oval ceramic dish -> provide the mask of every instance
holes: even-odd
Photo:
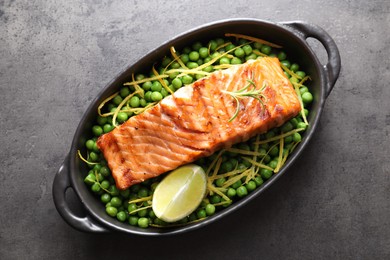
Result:
[[[302,151],[308,144],[317,126],[327,97],[334,86],[341,68],[341,62],[338,49],[332,38],[322,29],[315,25],[299,21],[275,23],[253,19],[229,19],[215,22],[193,29],[170,40],[146,55],[122,72],[101,91],[91,104],[83,116],[75,134],[70,151],[55,177],[53,185],[53,197],[57,210],[67,223],[78,230],[92,232],[102,232],[119,231],[134,234],[149,236],[174,235],[206,226],[237,210],[260,195],[266,189],[284,175],[289,168],[298,158]],[[90,191],[83,181],[85,176],[88,171],[85,163],[81,161],[77,155],[77,150],[85,151],[85,143],[90,133],[91,125],[96,116],[97,107],[103,100],[115,92],[118,88],[131,79],[131,74],[147,70],[157,61],[161,60],[169,52],[169,48],[173,46],[178,50],[196,41],[204,41],[219,37],[223,37],[225,33],[235,33],[249,35],[282,45],[290,60],[298,61],[302,69],[311,77],[310,88],[314,98],[308,120],[310,124],[304,135],[301,143],[293,152],[280,172],[274,175],[260,187],[241,200],[202,221],[184,226],[167,228],[156,228],[150,227],[146,229],[132,226],[126,223],[122,223],[106,214],[104,206]],[[70,187],[74,190],[86,211],[87,215],[83,217],[76,216],[70,209],[65,197],[65,192]],[[328,61],[325,65],[321,64],[306,40],[310,37],[317,39],[327,51]]]

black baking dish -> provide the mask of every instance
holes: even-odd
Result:
[[[178,234],[203,227],[235,211],[258,196],[284,174],[288,169],[298,158],[302,151],[308,144],[317,126],[327,97],[334,86],[341,68],[341,62],[338,49],[332,38],[322,29],[315,25],[301,21],[275,23],[254,19],[230,19],[215,22],[193,29],[166,42],[140,59],[139,61],[125,69],[98,94],[83,116],[76,131],[70,151],[55,177],[53,185],[53,197],[57,210],[67,223],[80,231],[99,232],[120,231],[133,234],[154,236]],[[314,97],[308,121],[310,125],[304,135],[302,142],[288,159],[282,170],[245,198],[233,204],[229,207],[200,222],[184,226],[161,229],[153,228],[143,229],[122,223],[106,214],[104,207],[89,190],[83,180],[87,172],[85,164],[77,157],[77,150],[84,150],[84,144],[88,137],[92,122],[96,116],[97,108],[100,102],[115,92],[118,88],[131,79],[131,74],[139,72],[151,67],[155,61],[161,60],[168,52],[170,47],[174,45],[177,50],[197,40],[201,41],[223,36],[225,33],[236,33],[249,35],[282,45],[291,60],[299,60],[300,65],[311,77],[310,87]],[[80,217],[73,213],[69,207],[65,198],[65,192],[69,187],[73,189],[87,213],[85,217]],[[325,47],[328,57],[328,63],[322,65],[306,40],[311,37],[317,39]]]

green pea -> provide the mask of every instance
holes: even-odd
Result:
[[[226,178],[223,177],[218,179],[215,181],[216,186],[218,187],[222,187],[225,182],[226,182]]]
[[[225,161],[227,162],[222,163],[221,168],[224,172],[229,172],[233,170],[234,169],[234,165],[229,161]]]
[[[276,146],[275,146],[269,151],[269,155],[273,157],[277,156],[279,153],[279,148]]]
[[[190,61],[189,55],[187,54],[183,54],[180,56],[180,60],[185,64]],[[181,66],[178,62],[174,62],[171,66],[173,69],[177,69],[181,67]]]
[[[145,75],[141,74],[137,74],[135,77],[135,78],[137,81],[141,80],[145,78]]]
[[[110,202],[111,198],[110,194],[106,193],[104,193],[103,195],[102,193],[100,200],[101,198],[101,201],[105,204],[109,202]]]
[[[262,43],[256,42],[252,45],[254,45],[254,48],[260,50],[263,45]]]
[[[242,47],[243,51],[244,49],[245,55],[250,55],[251,54],[253,50],[251,46],[250,45],[246,45]]]
[[[272,49],[270,46],[266,45],[262,45],[260,51],[265,54],[268,55],[271,53]]]
[[[289,135],[290,136],[286,136],[284,139],[284,143],[286,144],[290,144],[293,140],[293,136]]]
[[[306,105],[312,102],[313,101],[313,97],[311,93],[310,92],[306,92],[301,95],[303,103]]]
[[[240,180],[237,181],[233,184],[230,186],[235,189],[236,189],[242,185],[242,181]]]
[[[140,103],[140,98],[138,96],[134,96],[132,97],[131,97],[129,101],[129,105],[134,108],[139,107]]]
[[[161,93],[156,91],[152,92],[151,96],[151,100],[154,101],[158,101],[162,100],[163,97]]]
[[[279,52],[277,56],[279,60],[285,60],[287,57],[286,53],[284,51],[280,51],[282,52]]]
[[[305,110],[303,110],[306,117],[308,117],[309,113],[309,110],[305,108],[303,109]]]
[[[200,57],[204,59],[205,58],[208,56],[208,49],[206,47],[202,47],[199,49],[199,53]]]
[[[149,216],[151,219],[155,219],[156,217],[156,216],[153,210],[150,210],[149,212]]]
[[[210,204],[207,204],[205,208],[205,211],[208,216],[210,216],[214,214],[216,209],[214,205]]]
[[[294,77],[290,77],[289,79],[291,83],[298,83],[299,82],[298,78]]]
[[[96,142],[94,142],[92,149],[94,152],[99,153],[100,151],[100,149],[98,147]]]
[[[230,198],[232,198],[236,196],[236,190],[233,188],[228,188],[227,192],[227,196]]]
[[[105,177],[109,176],[110,175],[110,171],[108,167],[107,166],[103,166],[101,167],[99,172]]]
[[[226,57],[222,57],[219,61],[219,64],[230,64],[230,59]]]
[[[149,225],[149,219],[145,217],[140,217],[138,220],[138,226],[142,228],[147,228]]]
[[[107,189],[108,189],[110,185],[109,181],[107,180],[103,180],[100,185],[102,187],[100,188]]]
[[[200,56],[198,52],[197,51],[193,51],[189,53],[189,59],[192,61],[196,61],[198,60]]]
[[[189,62],[185,65],[190,69],[193,69],[198,67],[200,65],[198,63],[194,62]]]
[[[90,152],[89,157],[90,160],[94,162],[98,161],[99,159],[99,155],[98,154],[94,152]]]
[[[288,122],[286,122],[286,123],[282,125],[281,130],[281,131],[285,133],[290,131],[294,128],[293,127],[292,123]]]
[[[116,207],[108,206],[110,207],[106,207],[106,213],[112,217],[115,217],[117,215],[118,211]]]
[[[248,191],[249,192],[250,192],[256,189],[256,185],[255,181],[252,180],[248,182],[245,186]]]
[[[300,87],[299,90],[301,95],[306,92],[310,92],[309,91],[308,87],[304,86]]]
[[[157,92],[161,91],[162,87],[161,83],[158,81],[154,81],[152,84],[151,90],[154,91],[159,91]]]
[[[105,124],[103,127],[103,132],[106,133],[107,133],[113,130],[115,128],[110,124]]]
[[[261,172],[261,177],[266,180],[270,178],[272,176],[273,172],[271,170],[267,169],[263,169],[265,168],[261,169],[260,174]]]
[[[90,173],[85,177],[84,182],[89,185],[93,185],[96,181],[96,177],[94,173]]]
[[[123,98],[127,97],[130,93],[130,91],[128,87],[122,87],[120,90],[120,96]]]
[[[147,101],[143,98],[141,98],[140,101],[140,105],[141,107],[145,107],[147,105]]]
[[[97,122],[100,126],[104,125],[107,121],[107,117],[98,116],[97,118]]]
[[[164,87],[161,91],[161,95],[162,93],[163,98],[169,95],[169,93]]]
[[[192,45],[192,49],[196,51],[198,51],[202,46],[202,44],[198,41],[196,42]]]
[[[128,211],[130,215],[133,215],[137,213],[131,213],[139,208],[137,206],[135,203],[130,203],[128,206]]]
[[[142,88],[146,91],[150,90],[152,86],[152,82],[148,81],[147,81],[142,84]]]
[[[239,58],[241,58],[245,56],[245,50],[244,52],[243,48],[240,47],[238,48],[234,51],[234,55]]]
[[[304,129],[308,128],[307,127],[307,124],[303,122],[299,122],[297,125],[297,129],[303,128]]]
[[[208,45],[210,50],[213,51],[218,47],[218,45],[217,41],[213,40],[210,40]]]
[[[246,56],[245,60],[247,61],[251,60],[255,60],[257,57],[257,55],[253,53],[251,54],[247,56]]]
[[[95,141],[94,141],[90,139],[91,140],[87,140],[86,145],[87,149],[92,150],[94,147]]]
[[[202,71],[211,72],[213,71],[213,66],[210,65],[208,66],[202,69],[204,70]]]
[[[247,188],[245,186],[241,186],[236,189],[237,196],[241,198],[246,196],[248,193]]]
[[[221,197],[218,195],[213,195],[210,197],[210,201],[212,204],[216,204],[220,202],[221,202]]]
[[[143,197],[147,197],[149,192],[149,190],[147,188],[143,187],[138,191],[138,195],[141,199]]]
[[[165,224],[167,223],[162,220],[158,218],[156,218],[153,220],[154,224],[161,226],[167,225]],[[196,220],[196,217],[195,218]]]
[[[267,155],[264,156],[263,161],[265,163],[269,163],[271,160],[271,156],[267,154]]]
[[[294,133],[292,137],[294,142],[299,142],[303,139],[302,138],[300,134],[301,133]]]
[[[191,84],[193,80],[193,78],[189,75],[184,75],[181,79],[181,80],[184,85]]]
[[[103,131],[102,127],[98,125],[94,125],[92,128],[92,131],[95,136],[99,136],[103,134]]]
[[[164,57],[162,61],[161,66],[165,67],[173,60],[171,58],[166,56],[167,57]]]
[[[119,191],[116,187],[115,185],[111,185],[108,190],[111,195],[113,196],[117,196],[119,195]]]
[[[122,222],[126,221],[127,215],[124,211],[119,211],[116,216],[118,220]]]
[[[290,70],[294,72],[298,71],[299,67],[300,66],[296,63],[293,63],[292,65],[291,63]]]
[[[261,176],[257,176],[254,178],[254,182],[255,182],[257,187],[262,185],[263,183],[263,178],[262,180]]]
[[[232,65],[242,64],[242,62],[240,58],[234,57],[233,57],[230,62]]]
[[[207,215],[206,211],[202,209],[200,211],[199,209],[196,213],[198,219],[201,219],[206,217]]]
[[[115,96],[112,100],[113,104],[118,105],[123,101],[123,98],[119,95]]]
[[[269,162],[269,167],[273,168],[274,169],[277,167],[278,163],[275,159]],[[267,170],[269,171],[271,170],[265,169],[263,170]]]
[[[229,51],[236,47],[234,44],[230,43],[231,44],[228,44],[225,48],[226,51]]]
[[[111,201],[110,201],[112,206],[114,207],[118,207],[122,205],[122,200],[118,197],[112,197]]]
[[[190,214],[188,218],[190,222],[191,221],[195,221],[197,218],[196,213],[194,212]]]
[[[281,64],[288,68],[290,68],[291,64],[288,60],[284,60],[280,62],[282,63]]]
[[[292,118],[290,121],[290,122],[293,126],[295,129],[297,127],[298,121],[296,118]]]
[[[139,210],[137,213],[138,216],[141,217],[146,217],[144,216],[148,215],[148,210],[146,209],[141,209],[143,210]]]
[[[138,224],[138,219],[140,219],[136,216],[129,216],[128,221],[129,224],[133,226],[137,226]]]
[[[296,75],[300,77],[300,78],[304,78],[306,75],[307,74],[303,71],[296,71],[296,73],[295,71]]]
[[[119,112],[117,116],[117,119],[119,123],[121,123],[125,122],[128,118],[128,117],[127,113],[123,112]]]
[[[172,80],[172,84],[175,89],[180,89],[178,88],[182,87],[183,83],[182,82],[179,78],[176,78]]]

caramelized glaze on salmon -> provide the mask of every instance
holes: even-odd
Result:
[[[109,133],[102,135],[97,142],[98,147],[102,151],[119,189],[126,189],[132,185],[174,169],[180,166],[194,161],[201,157],[210,155],[221,148],[227,148],[236,143],[243,142],[256,135],[278,126],[297,115],[301,109],[299,100],[290,82],[281,69],[278,59],[265,57],[213,73],[209,76],[179,89],[173,94],[163,99],[159,104],[139,115],[132,117],[126,122]],[[237,91],[248,84],[248,80],[253,80],[258,90],[265,84],[262,94],[263,106],[259,100],[251,97],[244,97],[239,99],[239,111],[237,117],[229,123],[229,121],[235,113],[237,105],[233,97],[224,91]]]

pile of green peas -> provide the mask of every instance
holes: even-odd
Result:
[[[180,225],[200,220],[213,215],[219,210],[227,207],[232,203],[246,196],[252,192],[275,174],[272,169],[276,168],[280,159],[280,151],[276,141],[262,144],[256,147],[254,143],[256,136],[246,142],[234,145],[233,147],[247,151],[257,151],[264,155],[257,158],[269,168],[261,168],[257,174],[248,181],[245,176],[222,190],[226,198],[215,193],[206,197],[196,211],[176,223],[166,223],[155,215],[151,207],[152,195],[162,176],[150,179],[124,190],[118,190],[106,161],[97,146],[96,141],[99,136],[114,129],[111,116],[98,116],[91,130],[91,138],[85,142],[89,171],[84,181],[105,206],[106,213],[121,222],[125,222],[133,226],[144,228],[151,226],[164,227],[175,225]],[[293,85],[297,83],[306,76],[297,63],[290,63],[285,52],[257,42],[249,42],[244,39],[233,40],[225,38],[218,38],[205,42],[196,42],[190,46],[183,48],[178,54],[182,63],[189,69],[193,69],[203,64],[210,62],[213,58],[220,57],[217,61],[202,70],[206,72],[212,72],[216,70],[216,65],[229,64],[233,65],[245,63],[246,61],[261,58],[258,54],[277,57],[288,70],[284,72]],[[144,108],[161,100],[170,94],[159,80],[146,80],[149,78],[153,79],[154,74],[151,70],[149,73],[135,75],[135,81],[145,81],[141,85],[145,95],[134,95],[127,102],[127,107],[134,108]],[[227,151],[220,155],[222,159],[218,174],[228,173],[236,169],[247,169],[253,165],[243,158],[240,154]],[[184,86],[190,84],[205,76],[200,74],[189,74],[179,77],[179,72],[173,72],[163,79],[164,85],[174,92]],[[290,131],[294,129],[306,129],[307,125],[301,113],[280,127],[275,128],[260,136],[259,140],[265,140]],[[135,90],[132,86],[122,86],[117,94],[105,106],[105,112],[115,112],[119,104]],[[181,64],[170,55],[166,55],[160,62],[157,71],[161,75],[172,69],[182,68]],[[304,107],[303,112],[307,118],[313,97],[308,87],[299,83],[299,94]],[[290,153],[292,148],[302,140],[301,132],[296,132],[283,138],[284,146],[282,155]],[[206,170],[218,155],[214,154],[206,158],[202,158],[195,163],[201,166]],[[121,124],[134,115],[131,111],[120,111],[117,115],[117,122]],[[222,177],[217,179],[212,183],[216,187],[223,187],[228,178]],[[235,49],[227,55],[219,57],[223,53]]]

